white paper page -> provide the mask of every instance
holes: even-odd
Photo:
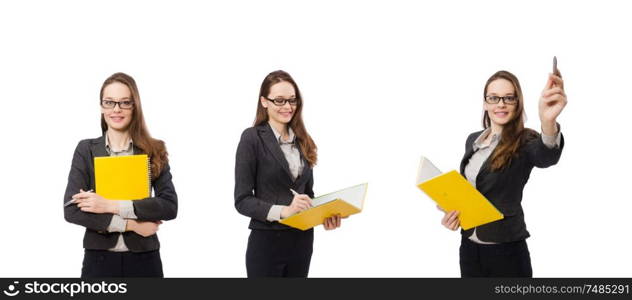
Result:
[[[422,155],[420,162],[420,164],[418,170],[417,180],[417,184],[419,184],[433,178],[442,174],[442,173],[430,160],[423,156]]]
[[[313,205],[317,206],[339,199],[343,200],[351,204],[360,209],[362,209],[363,203],[368,185],[369,184],[362,184],[347,188],[343,190],[321,196],[313,199]]]

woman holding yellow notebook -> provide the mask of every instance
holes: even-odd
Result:
[[[503,219],[463,231],[460,249],[460,268],[462,277],[532,277],[532,270],[530,256],[526,242],[529,236],[524,219],[524,213],[521,205],[523,189],[534,167],[545,168],[558,163],[564,144],[557,118],[567,103],[563,81],[559,73],[549,74],[548,79],[539,101],[539,114],[541,125],[541,134],[524,127],[525,117],[523,95],[517,78],[509,72],[499,71],[489,78],[484,88],[483,106],[484,110],[483,123],[484,130],[475,132],[468,136],[465,146],[465,153],[461,162],[460,173],[504,215]],[[442,224],[450,230],[459,229],[458,211],[445,212]]]
[[[85,250],[81,277],[163,277],[162,264],[159,252],[159,243],[156,233],[162,221],[174,219],[177,213],[177,196],[173,185],[164,142],[150,137],[144,119],[138,89],[133,78],[123,73],[115,73],[104,81],[100,93],[101,119],[102,137],[79,141],[74,154],[64,198],[64,216],[67,221],[86,228],[83,243]],[[131,198],[113,198],[107,199],[102,195],[139,195],[128,192],[140,190],[142,196],[130,196]],[[124,167],[120,169],[104,169],[109,163],[108,158]],[[138,186],[128,186],[131,179],[136,180]],[[131,174],[140,174],[141,178],[127,178]],[[153,188],[154,194],[152,197],[149,186]],[[131,157],[142,153],[143,157]],[[135,164],[128,163],[135,160]]]
[[[313,249],[313,229],[301,231],[279,223],[280,220],[312,207],[311,198],[314,198],[312,169],[317,160],[316,145],[306,130],[302,118],[303,101],[297,85],[291,76],[283,71],[275,71],[267,75],[262,83],[257,103],[257,110],[254,126],[245,130],[241,136],[236,155],[235,178],[235,206],[238,212],[251,218],[249,227],[251,231],[248,242],[246,257],[247,277],[307,277]],[[324,226],[327,230],[338,228],[341,222],[340,215],[325,219]]]

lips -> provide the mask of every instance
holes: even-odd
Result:
[[[116,123],[119,123],[123,121],[125,117],[121,116],[110,116],[109,119]]]
[[[293,114],[293,112],[279,112],[280,115],[284,117],[291,117]]]
[[[506,111],[496,111],[498,112],[494,112],[494,115],[498,117],[503,118],[507,117],[509,113]]]

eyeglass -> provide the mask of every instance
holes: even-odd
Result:
[[[263,97],[269,101],[273,102],[275,106],[282,106],[286,104],[284,103],[288,103],[292,106],[297,106],[298,102],[298,99],[294,98],[290,99],[286,99],[280,98],[271,99],[267,97]]]
[[[518,98],[515,96],[503,96],[505,97],[497,96],[487,96],[486,95],[485,100],[488,104],[496,104],[500,102],[502,100],[505,104],[509,105],[513,105],[517,103]]]
[[[118,105],[120,109],[129,109],[133,108],[134,104],[134,101],[130,100],[117,101],[109,100],[102,100],[100,105],[104,108],[109,109],[114,109],[116,105]]]

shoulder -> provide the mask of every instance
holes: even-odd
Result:
[[[243,130],[243,131],[241,135],[241,141],[254,141],[256,138],[258,134],[257,129],[257,127],[250,127]]]
[[[261,133],[266,131],[270,129],[269,128],[266,123],[261,125],[255,126],[254,126],[247,128],[242,132],[241,137],[241,141],[244,142],[256,142],[261,134]]]
[[[480,131],[476,131],[469,134],[466,140],[466,144],[469,145],[473,144],[473,143],[481,134],[484,130],[478,130]]]
[[[100,143],[104,143],[104,138],[102,135],[101,137],[85,139],[80,140],[77,145],[76,150],[76,151],[80,152],[84,152],[89,151],[92,146]]]

